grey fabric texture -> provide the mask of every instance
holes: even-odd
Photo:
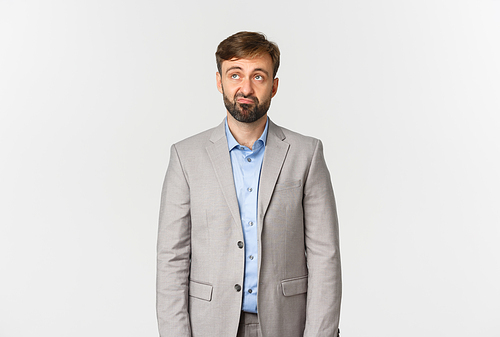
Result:
[[[158,237],[157,268],[157,314],[160,337],[207,337],[236,336],[240,319],[242,298],[241,289],[244,277],[245,249],[239,247],[238,242],[244,241],[224,126],[222,122],[216,127],[172,145],[170,160],[162,192]],[[258,313],[262,337],[337,337],[341,297],[341,273],[337,213],[331,180],[324,158],[322,144],[318,139],[307,137],[278,126],[270,121],[258,195],[259,284],[258,289]]]

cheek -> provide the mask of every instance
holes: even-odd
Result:
[[[235,99],[234,94],[235,93],[230,90],[226,90],[228,89],[224,88],[224,92],[223,93],[224,99],[230,102],[231,103],[233,103]]]
[[[231,85],[231,83],[225,82],[224,84],[223,82],[221,86],[223,91],[228,97],[232,97],[234,94],[234,85]]]
[[[267,100],[271,98],[273,93],[273,87],[271,86],[266,86],[266,87],[263,91],[262,89],[262,94],[260,95],[262,99],[261,101],[263,101]]]

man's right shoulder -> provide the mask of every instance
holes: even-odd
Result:
[[[214,130],[220,126],[216,126],[184,139],[173,144],[177,151],[186,151],[184,150],[192,151],[196,149],[204,149],[210,141],[210,139],[214,132]]]

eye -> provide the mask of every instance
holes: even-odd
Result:
[[[263,78],[261,75],[257,75],[256,74],[255,79],[260,81],[264,79]]]
[[[239,77],[240,76],[236,74],[232,74],[231,77],[231,79],[238,79]]]

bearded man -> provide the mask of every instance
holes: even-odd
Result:
[[[263,33],[239,32],[222,41],[217,48],[216,59],[218,70],[216,74],[217,87],[223,96],[227,116],[218,126],[172,145],[168,167],[162,193],[158,238],[157,283],[157,312],[160,337],[338,337],[341,295],[341,272],[337,215],[330,177],[324,158],[322,143],[317,139],[301,135],[276,125],[266,116],[272,99],[277,94],[280,52],[276,44],[267,40]]]

